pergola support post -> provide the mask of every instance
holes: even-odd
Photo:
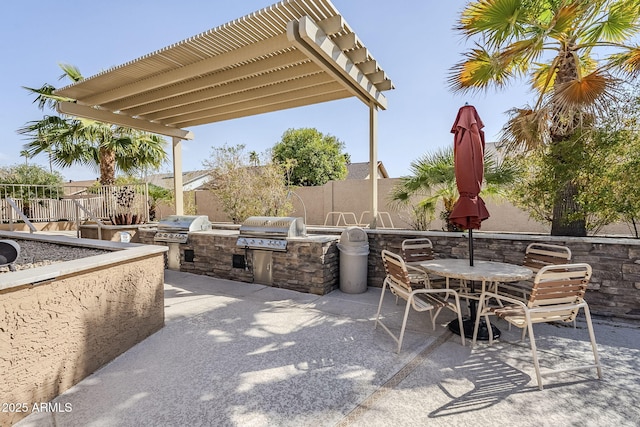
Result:
[[[172,137],[173,147],[173,163],[174,185],[174,189],[175,211],[176,215],[184,215],[183,191],[182,160],[181,139],[177,137]]]
[[[378,107],[373,103],[369,103],[369,108],[370,112],[369,117],[369,133],[370,173],[371,195],[371,214],[372,218],[368,228],[374,229],[377,227],[378,209],[378,179],[377,171],[378,167],[377,154],[377,117]]]

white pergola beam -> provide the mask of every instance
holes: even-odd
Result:
[[[263,98],[252,98],[245,101],[193,113],[177,117],[173,124],[180,127],[188,127],[193,126],[197,123],[204,123],[218,116],[228,113],[237,117],[242,117],[248,115],[247,112],[255,115],[256,108],[267,111],[269,107],[274,107],[280,105],[284,107],[279,109],[291,108],[287,105],[304,105],[304,102],[298,104],[297,100],[306,101],[321,94],[335,96],[335,93],[345,92],[345,97],[351,95],[344,90],[343,86],[332,80],[330,80],[325,83],[311,87],[307,86],[299,90],[285,93],[279,92],[272,96]]]
[[[355,33],[350,33],[337,37],[332,40],[342,51],[352,50],[358,47],[359,42]]]
[[[215,73],[210,69],[210,75],[198,79],[188,80],[179,84],[172,85],[136,96],[104,104],[104,107],[114,111],[120,110],[132,116],[140,115],[158,110],[149,110],[159,105],[172,103],[176,97],[200,90],[204,87],[224,85],[256,74],[267,74],[271,71],[295,65],[308,60],[306,56],[296,49],[291,51],[247,64],[242,67],[229,69]],[[160,100],[168,100],[163,102],[157,102]]]
[[[350,51],[344,52],[350,60],[356,64],[360,64],[361,63],[370,60],[371,58],[367,48],[362,47]]]
[[[376,60],[368,60],[356,65],[360,68],[361,71],[367,75],[377,72],[379,69],[378,64]]]
[[[309,105],[321,103],[333,100],[344,99],[353,96],[341,87],[338,91],[312,95],[307,98],[295,98],[290,101],[284,102],[280,99],[275,99],[267,105],[259,105],[254,108],[244,110],[237,112],[227,112],[181,124],[185,126],[195,126],[203,124],[212,123],[239,118],[249,115],[256,115],[275,111],[301,107]]]
[[[382,109],[386,109],[387,104],[385,96],[374,86],[360,70],[322,30],[308,17],[304,16],[300,20],[288,22],[287,33],[290,40],[300,49],[306,52],[312,60],[327,72],[337,77],[338,81],[343,82],[345,88],[367,104],[373,102]]]
[[[90,119],[100,122],[113,124],[176,138],[190,140],[194,138],[193,132],[182,129],[134,118],[120,114],[116,114],[111,112],[69,102],[59,102],[56,107],[58,112],[62,114]]]
[[[149,109],[153,108],[157,112],[141,114],[145,119],[161,121],[185,110],[185,106],[189,106],[188,113],[216,106],[226,105],[235,102],[240,98],[245,98],[254,94],[257,89],[264,88],[272,91],[276,89],[281,90],[279,83],[292,82],[292,89],[298,89],[301,81],[305,80],[310,76],[317,76],[320,72],[316,64],[310,63],[293,68],[284,69],[269,75],[249,79],[245,79],[222,86],[218,86],[196,93],[174,98],[148,106]],[[331,77],[323,73],[325,81]],[[201,101],[204,94],[206,101]]]
[[[226,53],[214,56],[198,62],[155,75],[151,77],[101,93],[83,98],[83,103],[90,105],[98,105],[111,102],[143,92],[155,89],[191,78],[210,73],[212,69],[218,69],[252,59],[264,54],[285,49],[291,46],[285,33],[278,36],[260,41],[240,49],[235,49]],[[73,95],[68,97],[75,98]]]
[[[325,34],[332,35],[340,32],[344,29],[345,25],[345,21],[341,15],[335,15],[317,22],[317,25],[322,29]]]
[[[386,91],[394,89],[394,87],[392,81],[387,79],[379,83],[376,83],[375,86],[381,91]]]
[[[386,76],[384,71],[380,70],[382,71],[377,71],[373,73],[369,74],[367,74],[367,76],[371,82],[375,85],[381,83],[386,80]]]

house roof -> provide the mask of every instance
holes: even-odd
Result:
[[[57,90],[55,94],[73,100],[58,103],[59,112],[139,129],[182,139],[193,139],[192,133],[183,128],[355,96],[367,104],[386,109],[386,99],[382,92],[393,88],[393,84],[378,63],[329,0],[286,0],[185,40]]]
[[[351,163],[347,165],[347,174],[346,179],[370,179],[370,162],[360,162],[358,163]],[[384,166],[381,161],[378,161],[378,178],[389,178],[388,174]]]
[[[151,175],[147,177],[147,182],[150,184],[169,189],[173,189],[174,183],[174,173],[164,173],[162,174],[157,174]],[[183,187],[187,187],[195,181],[207,179],[209,175],[208,171],[188,171],[182,173],[183,183]]]

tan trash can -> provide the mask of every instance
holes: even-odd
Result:
[[[353,294],[364,293],[367,289],[368,261],[369,247],[367,234],[361,227],[348,227],[341,235],[340,241],[337,245],[340,252],[340,290],[346,293]]]

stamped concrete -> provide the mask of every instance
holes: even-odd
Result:
[[[454,317],[449,313],[441,314],[434,332],[426,314],[412,313],[401,355],[396,355],[394,341],[383,331],[372,327],[380,290],[370,287],[365,294],[350,295],[337,290],[323,297],[251,284],[167,271],[165,291],[166,326],[53,401],[49,412],[34,413],[16,425],[21,426],[307,426],[522,425],[638,426],[640,417],[636,396],[640,395],[640,324],[595,319],[596,336],[604,368],[604,379],[596,380],[595,370],[545,377],[545,390],[537,390],[528,342],[519,342],[520,333],[499,323],[504,335],[498,343],[461,346],[459,338],[442,326]],[[584,322],[578,321],[576,329],[570,326],[540,325],[536,329],[542,367],[588,363],[591,355]],[[385,298],[385,312],[391,327],[399,327],[402,307],[394,305],[393,298]]]

